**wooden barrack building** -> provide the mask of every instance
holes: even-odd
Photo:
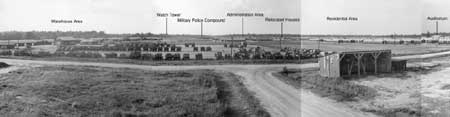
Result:
[[[339,52],[327,55],[319,59],[320,71],[320,75],[326,77],[348,77],[365,75],[370,74],[386,73],[391,72],[392,63],[391,56],[391,50],[371,50],[367,51],[357,51]]]

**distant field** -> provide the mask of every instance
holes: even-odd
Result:
[[[163,38],[165,43],[166,42],[172,44],[180,44],[191,43],[195,43],[199,45],[223,45],[223,43],[219,41],[212,40],[208,38],[203,39],[198,36],[168,36],[170,37]]]
[[[350,43],[345,43],[339,44],[336,42],[321,42],[320,44],[316,41],[311,41],[303,40],[302,42],[298,41],[283,41],[282,44],[283,47],[291,47],[313,49],[317,49],[319,48],[324,51],[346,51],[369,50],[373,50],[388,49],[392,50],[393,54],[398,55],[402,55],[419,54],[436,52],[450,50],[450,44],[448,45],[427,44],[409,45],[404,45],[382,44],[372,44]],[[258,42],[254,44],[277,49],[279,48],[279,42],[277,41],[273,41],[271,42]]]
[[[237,78],[230,73],[217,72],[209,70],[169,71],[148,71],[133,69],[104,68],[92,67],[66,66],[37,66],[29,68],[20,68],[14,71],[7,73],[0,74],[0,115],[27,116],[115,116],[119,115],[144,117],[149,116],[209,116],[213,117],[226,116],[269,116],[259,105],[255,98],[251,96]]]
[[[157,61],[149,60],[140,60],[130,59],[108,58],[88,58],[66,57],[37,57],[15,56],[0,56],[0,58],[20,59],[29,60],[35,60],[56,61],[71,61],[90,62],[111,63],[135,64],[144,65],[160,66],[161,65],[219,65],[240,64],[299,64],[304,63],[317,62],[317,60],[315,59],[297,60],[268,60],[264,59],[258,60],[177,60],[171,61],[161,60]]]

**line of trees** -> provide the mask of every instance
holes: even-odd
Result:
[[[94,38],[113,37],[122,37],[131,35],[129,34],[107,34],[103,31],[30,31],[26,32],[18,31],[9,31],[5,32],[0,32],[0,40],[14,40],[33,39],[54,39],[58,37],[62,37],[67,36],[78,38]]]

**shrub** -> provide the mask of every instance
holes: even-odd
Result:
[[[51,56],[51,53],[49,52],[43,51],[39,51],[39,52],[32,54],[32,56],[41,57],[46,57]]]
[[[126,54],[124,53],[122,53],[118,55],[118,58],[128,58],[130,57]]]
[[[105,53],[105,57],[108,58],[117,58],[117,53]]]
[[[141,59],[144,60],[152,60],[153,59],[153,55],[149,53],[147,54],[142,54]]]
[[[141,51],[133,51],[132,53],[131,51],[129,58],[132,59],[140,59],[141,57]]]
[[[163,54],[161,53],[157,53],[155,56],[154,60],[163,60]]]
[[[66,55],[65,52],[61,51],[57,51],[53,54],[56,56],[65,56]]]
[[[2,62],[0,62],[0,68],[3,68],[11,66],[10,65],[6,63]]]
[[[222,52],[217,52],[215,55],[216,59],[219,60],[223,60],[224,58]]]
[[[12,52],[8,50],[6,51],[0,51],[0,55],[12,55]]]
[[[205,51],[206,50],[205,47],[200,47],[200,51]]]
[[[183,55],[183,60],[189,60],[190,58],[190,54],[186,53],[184,54]]]
[[[168,60],[173,60],[173,55],[171,53],[167,53],[165,56],[165,59]]]
[[[181,54],[179,53],[175,53],[173,56],[173,60],[181,60]]]
[[[202,60],[203,58],[203,57],[202,53],[199,53],[195,55],[197,61],[198,60]]]
[[[93,53],[86,53],[88,54],[90,58],[100,58],[103,56],[101,54],[96,52],[91,52]]]
[[[286,66],[284,67],[283,68],[283,69],[281,73],[284,74],[288,75],[289,72]]]
[[[194,51],[198,51],[198,47],[194,47],[193,50]]]
[[[27,50],[17,50],[15,51],[14,52],[14,56],[31,56],[32,55],[31,51]]]

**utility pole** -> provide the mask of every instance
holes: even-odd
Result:
[[[242,20],[241,23],[242,27],[241,32],[242,30],[241,34],[242,32],[242,37],[244,37],[244,18],[242,16]]]
[[[168,18],[166,16],[166,35],[168,35]]]
[[[11,50],[8,46],[10,46],[10,39],[8,39],[8,41],[7,48],[10,52]]]
[[[283,22],[281,22],[281,35],[279,40],[280,52],[282,49],[282,41],[281,43],[283,36]]]
[[[301,23],[298,24],[300,24],[299,28],[300,27],[299,31],[300,29],[299,33],[299,37],[300,47],[301,50],[302,44],[302,37],[301,39],[302,35],[301,28]]]
[[[440,34],[439,33],[439,30],[438,21],[436,21],[436,35]]]
[[[301,36],[302,38],[301,25],[301,21],[299,24],[300,29],[299,27],[299,41],[300,43],[299,48],[301,52],[302,46],[302,40]],[[299,57],[299,61],[301,61],[301,57],[299,55],[298,59]]]
[[[231,36],[231,45],[230,46],[231,50],[230,48],[231,52],[231,59],[233,60],[234,59],[233,52],[233,48],[234,42],[233,44],[234,40],[233,36]]]
[[[320,50],[320,38],[318,41],[318,50]]]
[[[201,37],[203,37],[203,22],[201,22]]]

